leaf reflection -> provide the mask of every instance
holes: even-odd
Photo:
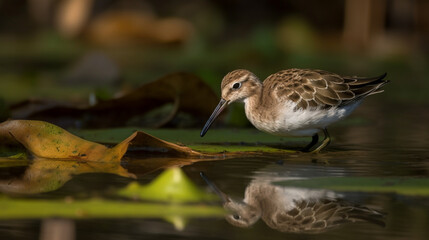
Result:
[[[35,158],[25,171],[22,177],[5,180],[0,180],[0,191],[6,193],[32,194],[53,191],[61,187],[75,175],[86,173],[109,173],[131,178],[137,178],[134,174],[130,173],[120,165],[120,161],[112,162],[104,162],[84,161],[51,159],[41,158]]]

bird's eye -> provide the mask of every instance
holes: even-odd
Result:
[[[236,82],[238,83],[234,83],[232,87],[234,89],[239,89],[241,86],[241,82]]]
[[[233,217],[235,220],[239,220],[240,218],[240,216],[238,215],[233,215]]]

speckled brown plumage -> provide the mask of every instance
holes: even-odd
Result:
[[[347,223],[367,221],[384,227],[384,222],[380,213],[362,206],[356,206],[339,200],[319,199],[318,200],[304,201],[297,202],[297,207],[285,212],[279,212],[263,220],[272,228],[284,232],[294,232],[299,233],[303,232],[310,233],[320,233]]]
[[[270,183],[254,181],[246,187],[245,197],[243,201],[235,201],[224,195],[224,208],[232,214],[226,216],[226,220],[231,224],[238,227],[249,227],[253,225],[261,218],[270,228],[283,232],[304,233],[321,233],[348,223],[361,222],[366,222],[381,226],[385,226],[385,219],[382,213],[364,206],[356,205],[341,199],[339,195],[327,190],[313,190],[276,186]]]
[[[245,76],[249,77],[252,76],[256,78],[256,76],[252,73],[247,70],[242,69],[238,69],[233,71],[228,73],[228,74],[224,76],[224,81],[222,81],[221,85],[221,89],[222,89],[228,84],[232,81],[239,79]]]
[[[264,87],[263,91],[263,95],[270,95],[274,96],[276,101],[292,101],[297,103],[296,109],[305,109],[313,107],[329,108],[336,106],[343,106],[359,100],[364,97],[376,93],[381,92],[380,88],[387,82],[384,78],[386,74],[376,77],[369,78],[347,77],[341,77],[340,75],[321,70],[297,69],[290,69],[280,71],[267,77],[263,83]]]

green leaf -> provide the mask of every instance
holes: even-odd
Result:
[[[297,151],[285,149],[281,149],[268,146],[260,145],[255,146],[249,145],[232,144],[228,145],[206,144],[201,144],[199,145],[186,145],[190,148],[196,151],[202,152],[205,153],[216,153],[227,152],[231,153],[238,152],[246,152],[253,153],[257,152],[264,153],[279,154],[290,153],[294,153]]]
[[[0,196],[0,204],[3,208],[0,212],[0,219],[17,219],[40,218],[56,217],[77,218],[168,218],[174,216],[179,216],[184,218],[199,217],[224,217],[224,209],[219,206],[212,206],[200,204],[196,205],[163,204],[161,203],[145,203],[96,199],[74,201],[66,200],[51,200],[29,199],[14,199]]]
[[[121,141],[132,133],[138,130],[143,131],[166,141],[185,144],[192,149],[206,153],[233,152],[252,152],[275,153],[292,153],[297,151],[286,149],[270,147],[271,144],[278,145],[302,142],[304,146],[310,140],[309,138],[283,137],[267,134],[255,129],[212,129],[204,137],[200,137],[200,129],[151,129],[129,128],[118,128],[114,129],[80,130],[71,130],[71,132],[85,139],[98,142],[113,144],[117,143]]]
[[[328,189],[338,191],[367,192],[392,193],[404,195],[421,196],[429,196],[429,178],[412,178],[390,177],[326,177],[322,178],[316,178],[301,180],[292,180],[277,182],[276,185],[317,189]]]
[[[166,170],[160,174],[157,178],[147,185],[141,186],[139,183],[135,182],[130,183],[127,187],[119,191],[118,194],[129,198],[135,198],[145,200],[178,203],[209,201],[218,200],[217,196],[212,194],[207,193],[201,190],[186,176],[180,168],[175,167]]]

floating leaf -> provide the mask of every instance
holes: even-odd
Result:
[[[112,148],[108,148],[103,145],[85,140],[74,135],[59,127],[49,123],[40,121],[22,120],[10,120],[0,124],[0,144],[9,144],[22,145],[35,156],[43,158],[64,159],[76,159],[94,161],[119,161],[127,149],[122,146],[123,145]]]
[[[225,212],[223,208],[219,206],[212,206],[201,204],[194,205],[188,204],[172,204],[150,203],[119,201],[96,199],[74,201],[66,200],[50,200],[28,199],[22,199],[3,197],[0,196],[0,204],[3,208],[0,212],[0,219],[20,219],[43,218],[53,217],[76,218],[164,218],[174,216],[180,216],[186,218],[199,217],[197,218],[210,217],[223,217]]]
[[[300,180],[290,180],[275,183],[278,185],[285,186],[309,188],[328,189],[338,191],[370,192],[389,193],[393,193],[405,195],[429,196],[429,178],[412,178],[390,177],[328,177],[324,178],[316,178]]]
[[[235,144],[228,144],[224,145],[190,144],[195,150],[189,147],[169,142],[155,137],[141,131],[137,131],[115,146],[111,148],[109,148],[101,144],[89,141],[76,136],[59,127],[49,123],[41,121],[27,120],[10,120],[0,124],[0,146],[10,147],[12,145],[16,147],[23,146],[36,157],[58,159],[70,159],[101,162],[120,161],[131,145],[134,153],[141,153],[140,156],[149,157],[157,156],[166,157],[199,158],[215,158],[244,157],[243,152],[256,156],[263,154],[270,154],[274,156],[294,152],[296,151],[262,146]]]
[[[140,130],[170,142],[179,142],[196,151],[204,153],[211,153],[211,156],[216,153],[218,158],[222,156],[230,157],[235,157],[244,156],[243,153],[247,153],[255,156],[262,154],[268,154],[276,156],[285,154],[296,153],[296,150],[291,150],[284,144],[300,145],[304,145],[311,139],[293,137],[287,138],[264,133],[255,129],[217,129],[208,133],[204,138],[199,137],[200,130],[196,129],[143,129]],[[117,143],[134,132],[137,128],[116,128],[112,129],[101,129],[79,130],[72,130],[77,135],[93,141],[111,144]]]
[[[140,131],[137,131],[114,147],[117,148],[124,149],[128,149],[128,146],[132,145],[135,151],[140,150],[146,153],[146,155],[155,154],[160,154],[164,157],[170,156],[181,157],[213,157],[213,156],[202,154],[204,153],[197,152],[188,147],[168,142],[145,133]]]
[[[202,156],[203,154],[197,152],[187,147],[171,143],[157,138],[142,132],[136,132],[112,148],[109,148],[101,144],[85,140],[74,135],[59,127],[49,123],[41,121],[25,120],[10,120],[0,124],[0,144],[7,145],[23,146],[35,156],[40,158],[63,159],[69,159],[104,162],[120,161],[127,150],[130,144],[139,149],[147,153],[160,153],[164,156]]]
[[[0,144],[4,147],[23,147],[32,154],[33,160],[23,176],[17,179],[10,179],[0,182],[0,190],[4,192],[21,193],[36,193],[56,190],[71,179],[73,175],[91,172],[102,172],[111,173],[126,177],[136,177],[120,165],[121,159],[132,143],[135,151],[143,151],[143,155],[161,154],[161,156],[192,157],[214,157],[194,151],[187,147],[167,142],[149,135],[142,132],[136,132],[112,148],[93,142],[85,140],[74,135],[61,128],[47,122],[27,120],[11,120],[0,124]],[[8,158],[1,158],[0,163],[10,166],[12,162],[18,163],[14,166],[21,166],[29,163],[19,154]],[[161,168],[182,164],[182,161],[167,161],[163,166],[153,165],[154,169],[148,168],[148,172]],[[18,160],[15,156],[21,156]]]
[[[115,174],[126,177],[135,177],[134,174],[146,174],[157,170],[171,167],[188,165],[200,161],[224,159],[235,157],[260,156],[280,156],[293,151],[260,146],[222,145],[203,145],[199,146],[203,152],[197,151],[189,147],[162,140],[140,131],[135,132],[115,146],[110,148],[98,143],[89,141],[76,136],[57,126],[46,122],[29,120],[10,120],[0,124],[0,148],[7,149],[11,147],[20,149],[18,154],[8,154],[21,157],[17,158],[0,158],[0,166],[24,166],[31,163],[24,175],[19,178],[0,182],[0,191],[14,193],[36,193],[56,190],[71,179],[73,175],[92,172],[103,172]],[[128,166],[133,166],[135,173],[130,173],[120,165],[125,153],[127,153],[126,161]],[[28,161],[22,152],[30,152],[32,161]],[[11,152],[2,150],[2,154]],[[198,145],[192,146],[198,149]]]
[[[131,183],[125,188],[118,192],[119,195],[134,198],[153,201],[171,202],[176,203],[193,202],[210,201],[217,199],[216,195],[209,194],[199,189],[183,172],[179,167],[175,167],[166,170],[150,183],[147,185],[142,186],[136,182]]]

